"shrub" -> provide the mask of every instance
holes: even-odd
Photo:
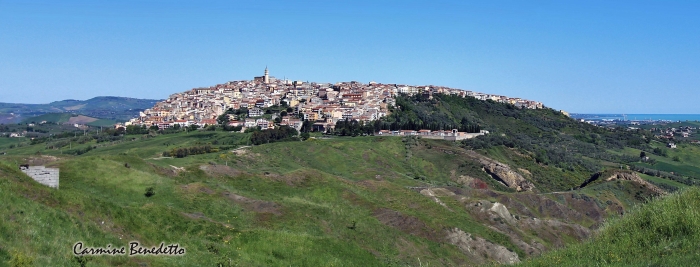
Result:
[[[145,194],[143,194],[147,197],[150,197],[154,195],[155,195],[154,189],[153,187],[149,187],[148,189],[147,187]]]

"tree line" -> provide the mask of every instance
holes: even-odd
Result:
[[[194,155],[210,153],[218,152],[219,150],[216,148],[214,148],[210,145],[206,145],[202,146],[196,146],[185,148],[173,148],[172,150],[163,152],[162,155],[165,157],[170,157],[183,158],[190,155]]]
[[[257,145],[282,141],[289,141],[300,140],[296,136],[298,135],[298,131],[291,127],[284,125],[277,128],[272,129],[260,130],[256,128],[253,132],[250,138],[252,144]]]

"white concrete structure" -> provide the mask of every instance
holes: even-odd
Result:
[[[20,166],[20,170],[26,174],[39,183],[50,187],[58,189],[59,187],[59,168],[46,168],[43,166],[28,166],[24,165]]]

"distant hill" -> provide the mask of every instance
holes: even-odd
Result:
[[[96,118],[120,121],[125,121],[137,115],[141,111],[151,107],[159,100],[109,96],[103,96],[85,100],[67,100],[57,101],[45,104],[0,103],[0,123],[15,123],[29,118],[51,113],[62,113],[81,114],[87,116]]]

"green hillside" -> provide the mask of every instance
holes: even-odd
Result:
[[[158,257],[94,257],[91,263],[136,265],[142,261],[152,265],[213,266],[220,262],[236,262],[246,266],[329,265],[357,266],[416,265],[419,258],[425,263],[454,264],[472,261],[455,246],[445,246],[441,229],[457,227],[518,252],[505,235],[495,232],[476,222],[466,214],[443,209],[432,200],[407,188],[425,184],[407,176],[409,166],[393,158],[395,153],[405,153],[401,138],[386,138],[378,143],[365,138],[317,142],[278,143],[254,148],[245,154],[215,154],[192,156],[182,159],[153,159],[147,157],[158,156],[142,144],[133,146],[114,146],[101,152],[99,148],[77,157],[62,158],[48,165],[61,168],[61,190],[52,190],[36,184],[10,166],[2,168],[3,214],[1,239],[3,244],[18,244],[2,248],[6,261],[15,258],[31,258],[38,265],[69,265],[73,260],[70,248],[74,242],[122,245],[131,240],[152,244],[162,241],[179,243],[188,249],[188,255],[180,258]],[[310,150],[322,150],[326,164],[305,156]],[[155,196],[145,198],[144,193],[149,186],[154,188]],[[390,165],[391,172],[383,165],[367,164],[375,160]],[[459,203],[447,202],[451,209],[459,209]],[[45,240],[41,242],[23,242],[28,238]],[[266,153],[264,160],[256,160],[258,153]],[[334,164],[344,164],[345,168],[333,168]],[[5,158],[8,163],[22,158]],[[182,172],[170,165],[187,169]],[[377,152],[366,153],[371,148]]]
[[[71,118],[71,114],[67,113],[47,113],[49,114],[44,114],[39,116],[27,118],[22,121],[24,123],[39,123],[43,121],[49,122],[52,123],[66,123]]]
[[[89,126],[100,127],[113,127],[117,122],[114,120],[101,119],[96,121],[85,124]]]
[[[604,221],[617,217],[663,193],[695,185],[693,169],[699,167],[690,144],[681,146],[653,164],[640,162],[639,149],[654,151],[655,141],[646,142],[646,133],[601,129],[576,122],[552,110],[520,110],[507,105],[438,95],[433,99],[402,98],[392,116],[371,127],[477,126],[492,133],[460,143],[411,137],[375,136],[342,137],[317,134],[304,142],[295,137],[250,147],[252,133],[174,129],[158,131],[135,127],[81,133],[76,132],[0,143],[0,190],[0,265],[53,266],[166,266],[468,266],[498,263],[512,263],[532,258],[548,264],[555,250],[587,241],[604,225],[607,232],[611,226]],[[72,247],[79,240],[92,247],[123,246],[134,240],[146,246],[176,243],[188,250],[184,256],[73,256]],[[21,164],[60,168],[60,190],[42,186],[18,170]],[[657,169],[670,154],[684,159],[668,163],[690,171],[675,175]],[[635,171],[636,164],[651,170],[649,176]],[[599,179],[580,187],[593,176]],[[619,170],[621,166],[630,166],[630,170]]]
[[[697,244],[700,240],[700,214],[697,209],[700,204],[700,189],[693,187],[681,192],[636,208],[623,217],[613,220],[606,224],[598,234],[588,242],[569,246],[565,249],[555,251],[521,264],[523,266],[595,266],[599,265],[610,266],[695,266],[700,259],[700,249]]]

